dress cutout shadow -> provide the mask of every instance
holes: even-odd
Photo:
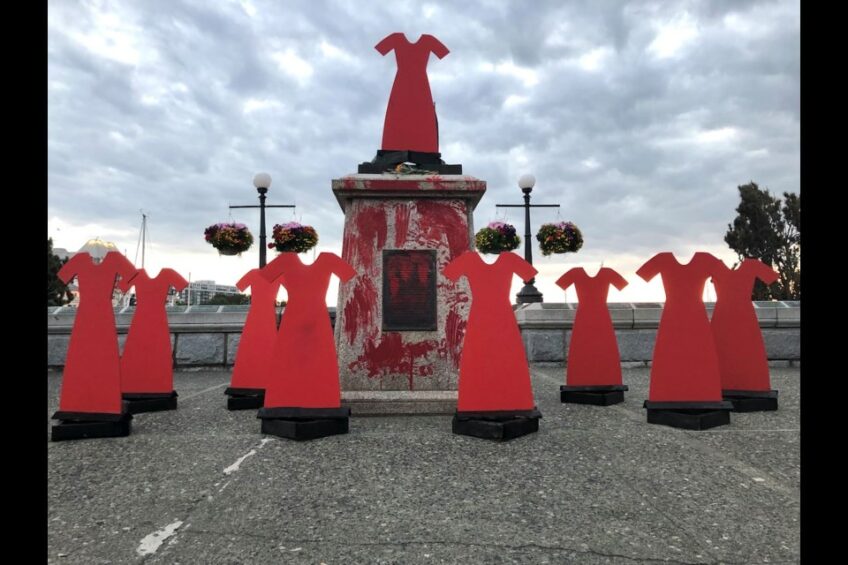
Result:
[[[778,274],[759,260],[747,258],[735,269],[728,268],[722,263],[713,276],[717,299],[711,324],[718,355],[722,390],[767,391],[771,389],[767,356],[761,331],[751,297],[755,280],[759,279],[768,285],[778,280]]]
[[[650,376],[649,402],[721,402],[722,398],[718,358],[706,309],[702,299],[706,281],[717,272],[722,263],[707,252],[696,252],[688,264],[681,265],[671,252],[663,252],[656,255],[639,268],[636,274],[646,281],[661,273],[666,299],[657,333]]]
[[[88,253],[81,252],[74,255],[58,272],[58,277],[67,284],[76,276],[78,283],[80,300],[70,338],[62,379],[59,408],[60,412],[81,413],[122,414],[122,402],[118,342],[112,299],[116,276],[129,281],[135,274],[137,269],[119,252],[108,252],[100,264],[95,264]]]
[[[471,291],[471,306],[460,361],[457,412],[534,410],[535,405],[527,360],[517,322],[510,299],[510,289],[513,276],[517,274],[524,282],[532,278],[539,272],[515,253],[501,253],[493,265],[487,264],[476,252],[466,251],[443,268],[443,275],[454,282],[464,275],[468,280]]]
[[[273,351],[264,400],[264,408],[340,408],[340,390],[337,353],[325,298],[331,275],[336,274],[344,283],[356,276],[356,271],[334,253],[322,252],[311,266],[303,264],[296,253],[282,253],[261,271],[263,277],[271,283],[283,275],[289,299],[284,310]]]
[[[396,55],[397,71],[389,99],[385,118],[382,142],[382,149],[393,151],[414,151],[435,153],[439,151],[437,118],[427,75],[427,65],[431,52],[441,59],[450,52],[440,41],[431,35],[424,34],[414,43],[410,43],[403,33],[392,33],[379,42],[374,48],[384,56],[393,49]]]
[[[594,277],[590,277],[583,268],[577,267],[569,270],[557,280],[556,284],[565,290],[574,284],[579,302],[570,336],[566,372],[566,385],[571,386],[587,386],[622,385],[622,378],[619,350],[607,303],[608,292],[611,284],[620,290],[627,286],[627,281],[611,268],[601,268]]]

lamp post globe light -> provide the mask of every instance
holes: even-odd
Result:
[[[524,174],[518,180],[518,185],[524,194],[525,226],[524,240],[525,246],[525,260],[532,265],[532,251],[530,217],[530,196],[536,180],[533,174]],[[541,303],[543,300],[543,296],[534,285],[535,281],[534,277],[526,281],[524,286],[516,296],[517,303]]]
[[[266,265],[266,254],[267,250],[266,237],[265,208],[295,208],[295,205],[265,205],[266,195],[271,184],[271,176],[267,173],[262,172],[255,175],[253,179],[253,183],[259,194],[260,205],[257,207],[260,209],[259,252],[259,267],[262,268]],[[230,205],[229,209],[242,208],[258,208],[254,205]]]
[[[259,193],[260,209],[260,222],[259,241],[260,245],[259,254],[259,263],[260,269],[266,265],[266,251],[267,253],[266,240],[265,207],[266,194],[271,184],[271,176],[267,173],[262,172],[254,175],[253,183]]]

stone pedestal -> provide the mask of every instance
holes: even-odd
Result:
[[[459,360],[470,303],[470,293],[465,279],[453,283],[442,276],[441,271],[447,263],[473,247],[473,211],[486,189],[486,182],[466,175],[399,175],[385,174],[355,174],[331,181],[333,191],[345,214],[342,256],[359,274],[353,279],[340,285],[335,332],[339,364],[343,405],[350,406],[354,415],[423,412],[451,413],[455,412]]]

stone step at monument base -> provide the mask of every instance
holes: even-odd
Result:
[[[343,391],[341,395],[342,406],[349,407],[353,416],[428,415],[454,414],[456,410],[457,400],[457,391]]]

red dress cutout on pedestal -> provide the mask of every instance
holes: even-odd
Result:
[[[517,322],[509,297],[512,276],[516,274],[523,280],[530,280],[538,271],[514,253],[501,253],[494,264],[486,264],[476,252],[467,251],[449,263],[443,270],[443,275],[454,282],[461,276],[467,277],[471,290],[471,306],[460,361],[457,412],[533,410],[535,405],[527,360]]]
[[[252,269],[241,278],[236,284],[239,290],[243,291],[250,287],[251,291],[250,307],[246,319],[237,350],[230,388],[259,389],[265,390],[277,333],[276,308],[276,299],[281,283],[281,279],[270,283],[263,277],[261,269]]]
[[[727,268],[723,263],[716,271],[713,276],[717,299],[711,323],[719,360],[722,390],[767,391],[771,390],[767,356],[762,335],[751,297],[754,284],[757,277],[768,285],[778,280],[778,274],[759,260],[747,258],[735,270]]]
[[[718,360],[709,320],[702,298],[707,279],[714,275],[721,263],[718,259],[706,252],[696,252],[689,264],[681,265],[670,251],[656,254],[635,273],[648,282],[657,274],[661,274],[666,296],[666,300],[657,334],[650,377],[649,400],[653,402],[722,402],[721,385]]]
[[[169,327],[165,305],[169,288],[173,286],[177,291],[184,289],[189,283],[173,269],[165,268],[152,280],[143,268],[129,281],[122,279],[118,287],[125,293],[134,285],[136,291],[137,305],[120,360],[121,380],[121,390],[125,393],[157,393],[168,394],[173,391],[173,362]]]
[[[573,284],[576,289],[579,302],[570,339],[567,365],[566,382],[567,386],[585,386],[622,385],[622,379],[619,350],[607,303],[607,298],[610,284],[621,290],[629,283],[614,270],[609,268],[601,268],[595,277],[589,277],[583,268],[578,267],[568,271],[557,280],[556,284],[565,290]]]
[[[431,52],[441,59],[449,53],[448,49],[432,35],[423,34],[416,43],[410,43],[403,33],[392,33],[379,42],[375,47],[384,56],[394,48],[398,68],[389,100],[384,125],[382,144],[382,150],[438,152],[438,135],[436,115],[426,70],[429,57]]]
[[[336,274],[344,283],[357,275],[350,265],[333,253],[322,252],[311,266],[303,264],[296,253],[282,253],[261,271],[262,277],[271,282],[284,275],[288,297],[274,346],[264,400],[264,408],[340,408],[340,393],[338,361],[325,298],[331,274]]]
[[[59,412],[72,412],[121,414],[122,406],[118,341],[112,299],[116,276],[120,275],[122,279],[131,279],[136,273],[135,267],[119,252],[108,252],[100,264],[94,264],[88,253],[82,252],[74,255],[58,272],[58,277],[67,284],[76,276],[78,281],[80,300],[71,334],[64,368],[59,408]]]

